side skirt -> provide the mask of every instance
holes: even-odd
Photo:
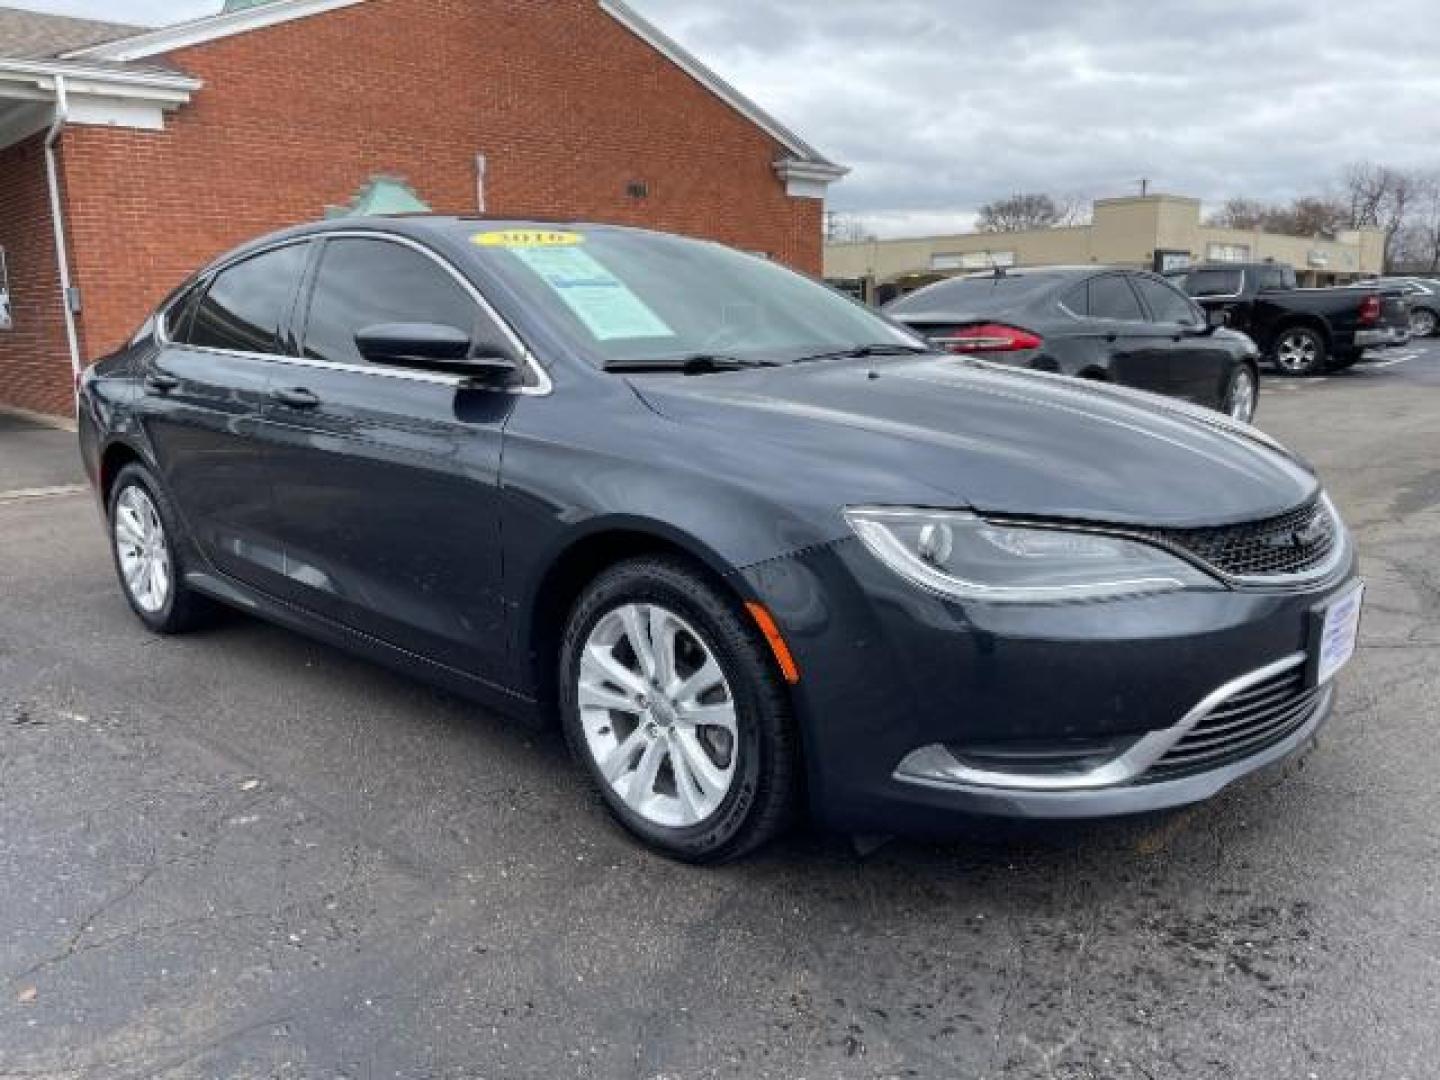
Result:
[[[184,575],[186,585],[218,602],[378,663],[398,672],[440,687],[519,721],[535,725],[542,723],[542,711],[537,702],[466,672],[455,669],[291,605],[248,589],[218,574],[206,571],[190,571]]]

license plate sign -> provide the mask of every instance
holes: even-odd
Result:
[[[1362,583],[1323,609],[1316,649],[1315,669],[1317,686],[1325,684],[1352,658],[1356,649],[1363,605],[1364,587]]]

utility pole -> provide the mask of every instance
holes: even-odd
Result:
[[[1147,178],[1142,177],[1139,182],[1140,184],[1140,193],[1142,197],[1148,196],[1148,186],[1149,182]]]

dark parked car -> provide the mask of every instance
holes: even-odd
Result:
[[[1219,263],[1196,266],[1173,279],[1210,312],[1223,312],[1230,326],[1248,334],[1284,375],[1312,375],[1345,369],[1357,362],[1366,348],[1402,345],[1410,339],[1410,319],[1404,290],[1394,286],[1356,286],[1298,289],[1293,268],[1273,263]]]
[[[518,713],[556,716],[605,805],[633,833],[673,856],[702,862],[734,857],[772,836],[802,804],[831,827],[863,833],[945,829],[973,814],[1061,817],[1121,814],[1193,802],[1305,746],[1330,712],[1336,671],[1353,649],[1361,595],[1350,537],[1311,470],[1253,428],[1178,401],[940,354],[861,305],[772,263],[716,245],[612,226],[544,226],[423,217],[339,221],[275,234],[223,257],[180,288],[123,349],[86,371],[79,401],[81,453],[104,506],[122,591],[142,622],[159,633],[184,631],[220,600]]]
[[[1403,291],[1408,303],[1411,335],[1415,338],[1424,338],[1435,336],[1440,330],[1440,281],[1429,278],[1390,276],[1358,282],[1363,287],[1393,287]]]
[[[1247,423],[1253,418],[1258,399],[1259,355],[1253,343],[1242,334],[1211,328],[1204,312],[1178,289],[1156,275],[1131,270],[1089,267],[1053,267],[977,274],[934,283],[886,306],[885,312],[930,339],[939,349],[963,355],[979,355],[995,362],[1136,387],[1215,408]]]

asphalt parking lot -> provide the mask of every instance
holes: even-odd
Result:
[[[1440,684],[1440,343],[1425,343],[1321,381],[1268,380],[1258,422],[1318,464],[1360,541],[1370,590],[1362,647],[1320,745],[1301,761],[1253,779],[1201,808],[1162,817],[1044,831],[984,828],[945,847],[895,842],[863,858],[838,839],[801,834],[740,865],[700,872],[650,857],[612,829],[582,791],[556,736],[499,722],[466,703],[239,615],[198,636],[163,641],[147,635],[123,604],[89,490],[79,491],[72,436],[0,421],[0,1014],[0,1077],[811,1078],[1429,1078],[1440,1068],[1440,787],[1435,780]]]

